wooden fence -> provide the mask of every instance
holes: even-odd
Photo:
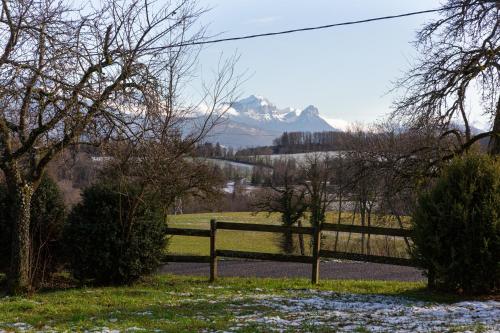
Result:
[[[324,231],[359,233],[401,237],[411,237],[411,230],[390,228],[324,223],[320,228],[271,225],[225,222],[210,220],[210,230],[190,229],[168,228],[168,235],[174,235],[210,238],[210,256],[178,255],[168,255],[164,257],[164,262],[193,262],[210,263],[210,281],[214,281],[217,277],[217,257],[252,259],[288,262],[308,263],[312,265],[311,282],[315,285],[319,280],[320,258],[331,258],[389,264],[396,265],[417,267],[416,263],[410,259],[384,256],[325,250],[321,250],[321,236]],[[253,252],[232,250],[216,250],[217,230],[228,230],[299,234],[311,235],[313,239],[312,256]]]

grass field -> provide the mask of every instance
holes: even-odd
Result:
[[[235,332],[247,333],[254,332],[391,332],[496,332],[500,330],[500,302],[491,299],[465,301],[457,296],[434,293],[427,291],[425,282],[371,281],[363,280],[323,280],[317,285],[311,285],[308,279],[219,278],[215,283],[208,283],[206,278],[166,275],[154,275],[132,285],[117,287],[84,287],[40,292],[29,297],[0,297],[0,333],[21,332],[94,332],[109,333],[132,332],[200,332],[206,333]],[[227,213],[223,214],[204,214],[180,215],[170,218],[171,227],[207,228],[210,218],[229,221],[265,223],[279,223],[277,214],[269,218],[264,214],[252,215],[248,213]],[[243,237],[239,234],[223,233],[219,234],[219,247],[268,251],[280,251],[275,240],[267,233],[249,233]],[[208,253],[208,244],[203,244],[201,238],[172,237],[170,247],[179,252]]]
[[[217,236],[217,249],[224,249],[276,253],[281,253],[280,245],[281,234],[258,232],[219,230]],[[169,216],[169,226],[179,228],[209,229],[209,220],[214,219],[221,221],[267,224],[280,224],[280,215],[263,213],[254,214],[249,212],[228,212],[224,213],[186,214]],[[209,239],[196,237],[172,236],[169,243],[168,252],[173,254],[209,255]],[[406,243],[401,238],[378,236],[372,236],[370,242],[373,254],[407,257]],[[349,252],[360,252],[361,246],[361,235],[355,234],[340,233],[337,250]],[[335,233],[328,233],[322,241],[324,249],[333,249],[335,240]],[[353,224],[352,214],[346,212],[342,217],[342,223]],[[326,221],[332,223],[337,220],[337,213],[328,211]],[[310,236],[304,236],[307,254],[309,252]],[[359,225],[359,216],[354,216],[354,223]],[[383,224],[389,227],[396,227],[394,220],[389,225]],[[309,225],[305,221],[303,225]]]
[[[111,332],[123,331],[172,332],[221,331],[233,326],[236,317],[263,311],[269,315],[280,315],[275,311],[259,303],[261,298],[277,299],[277,297],[296,297],[321,291],[328,292],[330,296],[345,293],[361,295],[372,294],[396,296],[415,301],[449,302],[456,300],[450,296],[431,294],[426,291],[423,283],[337,280],[323,281],[313,291],[307,279],[266,279],[224,278],[213,284],[208,284],[204,278],[165,276],[153,276],[131,286],[119,287],[83,288],[39,293],[29,298],[13,297],[0,298],[0,332],[4,330],[8,332],[32,331]],[[254,332],[263,331],[251,326],[242,328],[240,332]],[[312,330],[319,332],[324,330]]]
[[[280,253],[279,245],[280,235],[276,234],[255,232],[241,232],[225,230],[219,230],[217,236],[217,249],[237,249],[243,251],[251,251],[275,253]],[[246,212],[227,213],[187,214],[169,216],[169,227],[204,229],[209,229],[209,220],[214,219],[221,221],[229,221],[266,224],[279,224],[279,214],[273,214],[269,216],[263,213],[255,215]],[[169,243],[168,252],[175,254],[184,254],[209,255],[209,239],[198,237],[172,236]]]
[[[313,289],[307,279],[276,279],[222,278],[211,285],[203,278],[162,275],[149,277],[133,285],[120,287],[93,287],[41,292],[30,297],[0,297],[0,332],[96,332],[107,333],[130,332],[268,332],[272,331],[291,332],[393,332],[496,332],[500,327],[500,303],[492,300],[480,301],[469,300],[465,302],[455,296],[428,293],[423,283],[376,281],[360,281],[338,280],[323,281]]]

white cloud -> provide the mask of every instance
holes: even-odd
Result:
[[[477,119],[473,119],[471,122],[471,126],[483,131],[487,131],[491,130],[492,126],[492,122],[485,117],[484,117]]]
[[[325,121],[333,127],[340,130],[345,131],[352,125],[352,123],[344,120],[342,119],[332,118],[322,117]]]

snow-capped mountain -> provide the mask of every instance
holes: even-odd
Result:
[[[336,129],[331,126],[320,116],[317,108],[311,105],[302,110],[291,108],[280,109],[264,97],[252,95],[248,97],[233,103],[232,108],[226,113],[229,119],[237,122],[255,126],[265,130],[269,130],[278,132],[293,131],[331,131]]]
[[[225,115],[226,120],[212,132],[209,141],[217,141],[224,145],[236,147],[271,145],[274,138],[280,136],[283,132],[304,131],[314,132],[329,131],[337,131],[321,117],[317,108],[311,105],[302,110],[288,107],[281,109],[265,98],[260,96],[252,95],[233,103]]]

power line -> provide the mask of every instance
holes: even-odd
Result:
[[[450,7],[445,7],[437,9],[433,9],[418,11],[386,16],[372,18],[353,21],[349,21],[325,25],[311,27],[307,27],[288,30],[248,35],[202,41],[188,42],[171,45],[170,47],[176,47],[191,46],[220,43],[223,42],[243,40],[264,37],[288,34],[299,32],[318,30],[332,28],[336,27],[353,25],[385,20],[394,19],[418,15],[437,12],[446,10],[459,8],[461,6],[452,6]]]
[[[219,39],[203,40],[182,42],[170,45],[147,47],[143,49],[148,51],[163,50],[180,47],[212,44],[224,42],[259,38],[280,35],[290,34],[294,33],[318,30],[367,23],[400,18],[425,14],[460,8],[462,6],[452,6],[448,7],[410,12],[399,14],[385,16],[345,22],[336,23],[325,25],[292,29],[281,31],[247,35],[224,38]],[[478,0],[487,3],[500,3],[500,0]],[[95,53],[91,52],[87,55],[94,55],[98,56],[102,53]],[[66,57],[70,57],[68,54]]]

